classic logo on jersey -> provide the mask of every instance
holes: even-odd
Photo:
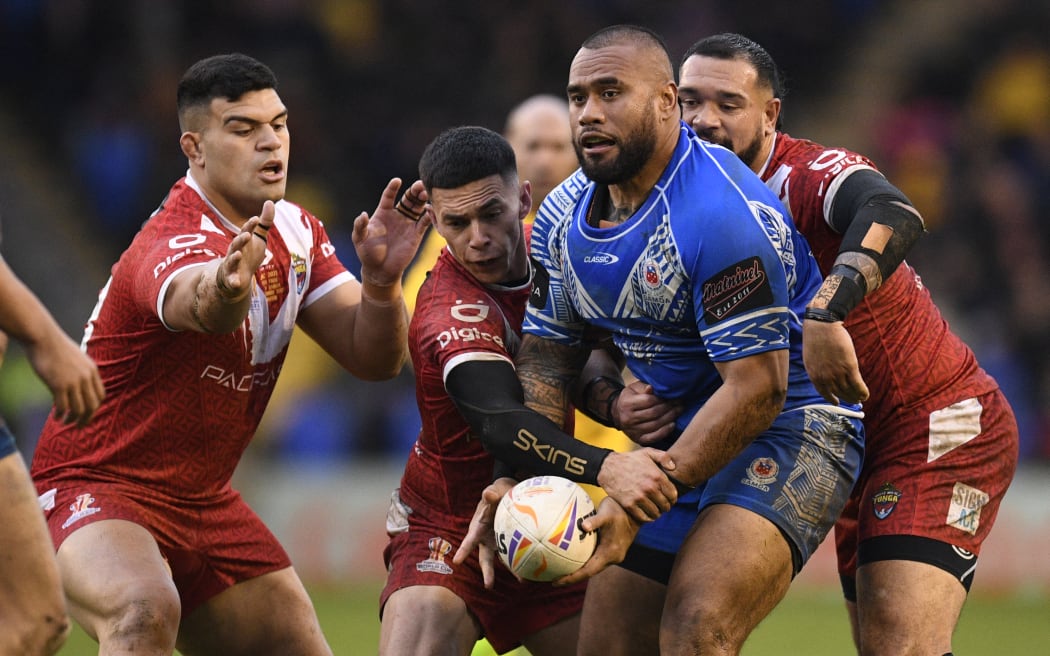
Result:
[[[530,293],[529,304],[536,308],[541,309],[546,306],[549,292],[550,275],[540,262],[537,259],[530,257],[533,270],[532,288]]]
[[[444,561],[452,549],[452,545],[446,540],[440,537],[434,536],[428,541],[429,557],[425,560],[421,561],[416,564],[417,571],[445,574],[451,574],[453,569]]]
[[[102,510],[91,505],[95,500],[90,493],[86,493],[78,495],[73,503],[69,507],[71,514],[69,518],[61,525],[64,530],[77,521],[83,518],[94,514]]]
[[[763,491],[768,493],[769,489],[769,485],[776,481],[779,470],[779,466],[776,461],[768,457],[761,457],[753,460],[746,471],[747,478],[741,480],[742,483]]]
[[[873,512],[876,517],[881,520],[887,518],[894,510],[902,497],[902,492],[889,482],[885,482],[872,496]]]
[[[990,500],[989,495],[983,491],[960,482],[956,482],[954,487],[946,521],[948,525],[973,535],[978,531],[981,510]]]
[[[592,264],[609,265],[617,263],[619,259],[616,255],[602,252],[598,252],[593,254],[585,256],[582,261],[586,264]]]
[[[702,284],[702,300],[705,314],[710,323],[715,323],[756,308],[771,305],[774,301],[771,287],[761,259],[756,256],[736,263],[717,273]]]

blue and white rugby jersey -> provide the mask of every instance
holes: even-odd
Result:
[[[522,331],[570,346],[580,346],[587,323],[607,330],[626,357],[630,371],[663,398],[681,400],[687,409],[677,421],[681,430],[722,382],[713,362],[728,361],[771,350],[790,349],[789,389],[784,411],[808,405],[827,405],[807,377],[802,361],[800,316],[822,280],[805,238],[795,230],[781,202],[732,151],[704,142],[683,124],[674,155],[645,203],[623,225],[600,229],[587,225],[587,215],[598,186],[579,171],[556,188],[543,202],[533,225],[531,257],[548,275],[538,274]]]

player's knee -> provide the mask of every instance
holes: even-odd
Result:
[[[126,595],[125,600],[115,612],[110,613],[102,628],[98,633],[100,643],[149,645],[154,648],[166,647],[174,648],[177,635],[181,612],[178,596],[167,591],[146,588],[138,590],[138,594]]]
[[[712,599],[690,598],[666,604],[661,620],[660,639],[660,653],[678,654],[683,653],[738,653],[747,637],[750,627],[746,622],[739,621],[741,617],[726,612],[727,605],[718,603]]]

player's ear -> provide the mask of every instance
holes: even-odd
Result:
[[[768,135],[775,131],[778,122],[781,109],[781,99],[773,97],[769,99],[766,104],[764,111],[764,133]]]
[[[519,215],[519,220],[524,219],[531,210],[532,204],[532,199],[531,182],[527,180],[520,183],[519,202],[520,202]]]
[[[676,84],[672,81],[665,84],[658,96],[658,106],[661,113],[667,116],[673,117],[676,121],[681,115],[681,110],[678,100],[678,89]]]
[[[192,163],[199,164],[203,164],[203,152],[200,142],[200,133],[188,131],[181,134],[180,141],[180,146],[183,153]]]

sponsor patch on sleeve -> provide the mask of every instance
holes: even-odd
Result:
[[[530,258],[533,268],[533,274],[532,289],[530,295],[529,304],[538,309],[542,309],[546,306],[549,289],[550,278],[549,274],[540,262],[534,258]]]
[[[771,305],[774,301],[771,287],[761,259],[756,256],[736,263],[724,269],[705,281],[702,286],[702,299],[705,316],[710,324],[719,322],[757,308]]]

